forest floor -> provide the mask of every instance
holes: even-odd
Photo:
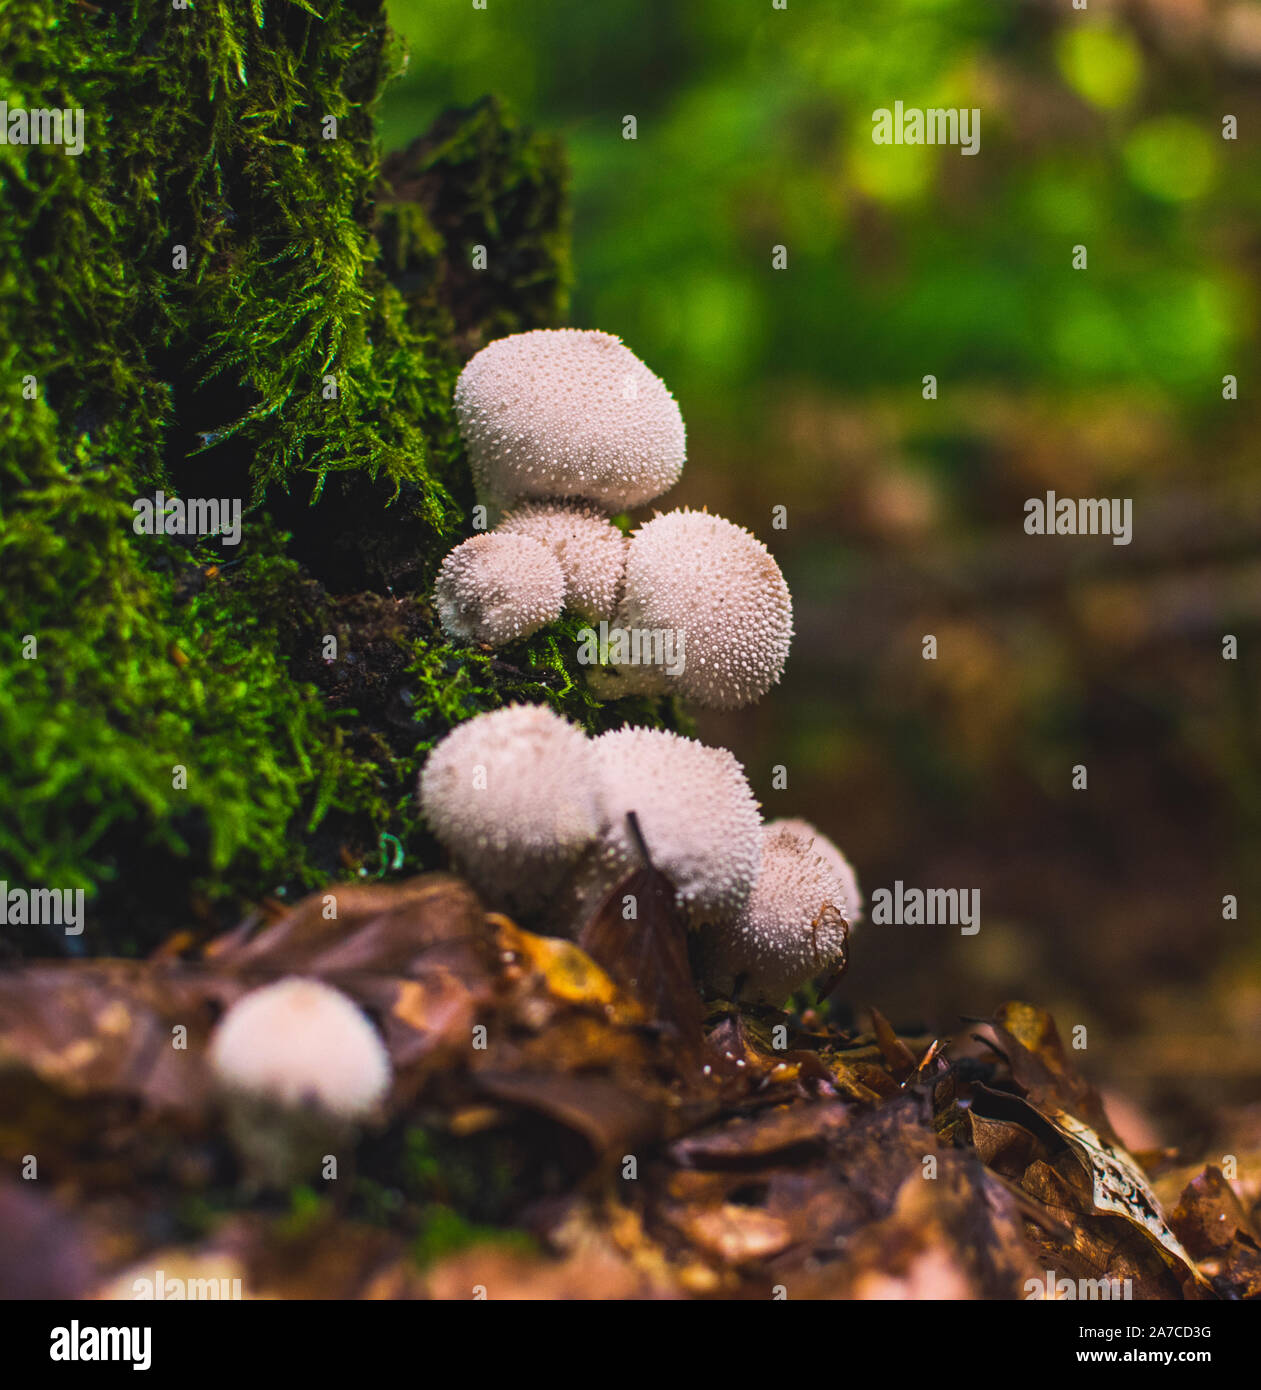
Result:
[[[873,1008],[870,1032],[850,1033],[827,1021],[827,1005],[795,1015],[711,1001],[703,1016],[668,999],[617,984],[625,970],[608,932],[593,935],[606,970],[575,943],[534,934],[484,909],[460,879],[435,873],[403,884],[337,888],[334,921],[321,894],[199,946],[178,935],[146,961],[31,962],[0,974],[0,1067],[10,1099],[0,1126],[0,1145],[8,1170],[38,1179],[0,1185],[0,1296],[132,1296],[138,1280],[239,1279],[245,1297],[486,1297],[997,1298],[1088,1296],[1102,1279],[1133,1299],[1234,1299],[1261,1296],[1261,1154],[1127,1153],[1043,1010],[1009,1002],[950,1037],[902,1036]],[[395,1070],[385,1115],[338,1161],[337,1177],[279,1193],[250,1190],[238,1171],[205,1053],[219,1014],[249,988],[290,973],[322,979],[353,997],[379,1025]]]

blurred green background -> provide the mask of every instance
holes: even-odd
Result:
[[[742,757],[768,814],[808,815],[851,855],[866,892],[891,884],[981,889],[982,932],[972,939],[934,927],[860,927],[844,998],[943,1031],[1011,996],[1029,997],[1089,1031],[1085,1066],[1140,1103],[1132,1138],[1211,1136],[1217,1104],[1255,1102],[1261,1087],[1261,456],[1257,409],[1257,269],[1261,251],[1261,6],[1200,0],[996,4],[989,0],[881,0],[880,5],[762,0],[487,0],[395,0],[389,10],[411,58],[382,110],[387,149],[412,141],[441,109],[497,92],[525,121],[565,139],[573,173],[574,324],[620,333],[678,395],[690,435],[685,480],[661,505],[705,505],[755,530],[777,553],[795,597],[798,634],[784,684],[751,711],[701,720],[701,734]],[[1134,542],[1025,536],[1023,502],[1050,489],[1062,496],[1133,498]],[[981,109],[981,151],[872,144],[872,112],[895,103]],[[937,636],[938,660],[921,659],[924,635]],[[1221,657],[1226,633],[1238,637],[1238,660]],[[1087,766],[1088,789],[1071,789],[1075,764]],[[772,789],[774,765],[787,768],[788,789]],[[1238,377],[1238,400],[1222,398],[1226,375]],[[772,530],[773,507],[787,507],[787,529]],[[1225,894],[1238,897],[1238,919],[1223,918]],[[938,399],[923,399],[924,375],[937,377]],[[1237,117],[1239,139],[1223,139],[1225,116]]]

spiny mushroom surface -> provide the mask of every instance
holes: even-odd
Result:
[[[748,896],[757,873],[760,853],[759,809],[741,766],[731,752],[662,730],[626,728],[603,734],[593,742],[603,825],[598,843],[583,859],[569,887],[569,900],[564,917],[580,926],[612,889],[643,862],[627,821],[628,812],[635,812],[653,864],[674,886],[677,906],[693,924],[734,914]]]
[[[452,550],[442,562],[435,585],[434,600],[443,630],[459,640],[483,642],[496,647],[527,637],[561,616],[565,594],[565,578],[557,558],[546,545],[530,536],[492,532],[473,536]]]
[[[685,431],[678,405],[663,383],[615,335],[579,329],[538,330],[494,340],[475,355],[463,369],[455,389],[455,406],[480,497],[501,508],[527,498],[578,497],[615,511],[653,500],[676,482],[685,460]]]
[[[812,838],[814,849],[838,880],[844,901],[844,914],[851,927],[863,916],[864,903],[855,872],[845,856],[829,838],[803,819],[785,818],[769,822],[766,829],[784,828],[799,836]]]
[[[634,532],[628,549],[623,594],[614,622],[623,629],[672,632],[683,637],[682,672],[672,677],[663,667],[623,671],[631,690],[652,679],[660,691],[673,690],[704,707],[727,710],[739,708],[762,696],[781,676],[792,638],[792,605],[788,589],[774,557],[750,532],[716,515],[684,509],[658,515]]]
[[[453,729],[430,753],[420,776],[419,794],[422,810],[433,832],[483,896],[493,905],[529,910],[554,890],[565,870],[595,838],[600,824],[592,744],[579,728],[545,707],[519,704],[473,718]]]
[[[361,1010],[344,994],[316,980],[294,977],[254,990],[233,1004],[217,1027],[210,1043],[210,1063],[222,1088],[293,1109],[309,1104],[341,1120],[355,1120],[369,1113],[382,1100],[390,1084],[391,1066],[382,1040]]]
[[[733,919],[706,927],[702,941],[703,970],[710,987],[729,999],[739,986],[740,999],[777,1006],[816,975],[842,967],[846,960],[848,937],[843,890],[835,873],[817,849],[814,832],[807,826],[807,834],[790,825],[772,824],[762,828],[761,865],[752,893]]]
[[[627,539],[595,506],[581,502],[537,501],[524,503],[514,509],[497,525],[495,533],[529,536],[547,546],[560,565],[565,581],[565,608],[594,621],[611,618],[617,602],[625,566]]]

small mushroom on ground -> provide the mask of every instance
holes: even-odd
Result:
[[[525,535],[546,545],[560,565],[565,581],[564,608],[592,620],[610,619],[616,606],[625,567],[627,539],[595,506],[581,502],[537,501],[524,503],[514,509],[497,525],[495,534]]]
[[[345,995],[319,981],[294,977],[254,990],[236,1002],[219,1023],[210,1041],[210,1065],[225,1099],[229,1131],[249,1179],[266,1186],[283,1186],[313,1173],[326,1153],[353,1142],[357,1126],[375,1112],[389,1089],[392,1065],[379,1035],[362,1011]]]
[[[556,556],[540,541],[529,536],[493,532],[473,536],[452,550],[443,560],[435,585],[434,601],[444,631],[459,640],[484,642],[496,648],[531,635],[561,615],[565,594],[565,578]]]
[[[761,865],[753,891],[734,918],[706,927],[702,940],[703,974],[716,994],[776,1006],[815,976],[845,967],[848,932],[844,891],[837,874],[818,850],[814,830],[780,823],[762,828]]]
[[[430,753],[420,776],[419,795],[424,816],[436,836],[490,905],[525,911],[537,905],[555,889],[565,872],[594,839],[600,825],[592,744],[579,728],[545,707],[519,704],[473,718],[453,729]]]
[[[627,815],[634,811],[653,864],[674,886],[677,906],[691,925],[732,916],[747,898],[757,874],[760,852],[759,809],[741,766],[732,753],[663,730],[626,728],[603,734],[593,742],[602,821],[599,840],[581,859],[569,883],[559,918],[573,934],[592,916],[608,893],[643,863]]]
[[[592,688],[602,698],[647,691],[676,692],[704,707],[726,710],[740,708],[761,696],[780,679],[792,639],[792,606],[789,591],[773,555],[750,532],[719,516],[685,509],[659,514],[632,534],[628,549],[623,594],[615,619],[616,627],[630,632],[667,634],[672,640],[673,664],[617,666],[600,672]]]
[[[481,498],[500,508],[528,498],[578,497],[616,512],[651,500],[674,485],[685,460],[685,432],[678,405],[666,387],[616,336],[596,331],[561,329],[532,331],[495,340],[475,355],[462,370],[455,389],[455,407]]]

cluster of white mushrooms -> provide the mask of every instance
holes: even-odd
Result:
[[[448,634],[496,646],[525,637],[568,610],[625,632],[669,634],[683,659],[668,664],[615,656],[589,672],[589,688],[601,700],[628,694],[675,694],[705,708],[738,709],[763,695],[780,678],[792,637],[792,599],[776,561],[756,536],[722,517],[687,509],[658,514],[624,538],[609,515],[649,502],[677,482],[685,460],[685,431],[678,405],[663,383],[614,336],[590,330],[539,330],[494,341],[470,360],[458,380],[454,401],[479,497],[496,526],[456,547],[444,560],[434,589],[437,611]],[[854,874],[836,847],[803,821],[764,824],[742,768],[730,752],[659,730],[623,728],[593,739],[546,708],[512,706],[461,724],[432,751],[420,779],[420,801],[431,828],[458,865],[493,905],[543,917],[552,929],[572,935],[640,862],[628,815],[634,811],[651,861],[674,885],[678,909],[701,934],[700,955],[710,988],[759,1002],[780,1003],[805,981],[844,962],[848,926],[862,911]]]
[[[460,724],[432,750],[420,777],[420,802],[427,821],[454,861],[492,906],[538,916],[553,931],[572,936],[614,889],[643,864],[627,818],[634,811],[651,862],[674,886],[678,910],[699,934],[705,981],[714,993],[776,1005],[811,978],[839,966],[845,959],[847,926],[859,917],[862,905],[854,873],[837,848],[804,821],[782,820],[764,824],[744,771],[731,752],[662,730],[627,727],[592,737],[544,706],[511,705]]]
[[[598,698],[674,693],[709,708],[735,709],[756,699],[780,679],[792,636],[791,597],[778,566],[766,547],[744,528],[706,511],[683,509],[656,515],[626,538],[609,517],[653,500],[677,482],[685,460],[685,431],[678,405],[663,383],[617,337],[594,330],[536,330],[494,341],[470,360],[456,384],[455,403],[479,498],[495,527],[458,545],[443,561],[433,594],[440,621],[451,637],[498,647],[527,637],[568,611],[624,632],[668,633],[684,656],[680,662],[624,660],[615,648],[607,665],[592,667],[588,681]]]
[[[443,628],[456,639],[501,646],[530,635],[568,611],[630,631],[673,634],[682,661],[644,663],[614,657],[588,674],[596,698],[673,693],[704,707],[734,710],[756,699],[779,680],[792,636],[792,600],[777,563],[754,535],[720,516],[684,509],[656,515],[626,538],[609,517],[657,498],[677,480],[685,459],[685,433],[679,408],[664,384],[615,337],[600,332],[539,330],[494,341],[467,363],[454,400],[480,498],[496,525],[457,546],[442,563],[433,596]],[[743,769],[731,752],[662,730],[626,727],[593,738],[546,707],[513,705],[463,722],[432,749],[419,779],[420,804],[432,831],[489,904],[527,916],[560,933],[573,936],[641,863],[641,845],[672,886],[680,915],[697,933],[705,983],[718,995],[777,1005],[807,981],[844,963],[848,928],[862,912],[853,869],[830,841],[799,819],[764,823]],[[349,998],[318,980],[292,978],[250,992],[230,1008],[211,1039],[210,1064],[226,1105],[228,1128],[249,1179],[279,1187],[309,1173],[377,1114],[392,1081],[389,1056],[373,1024]]]

